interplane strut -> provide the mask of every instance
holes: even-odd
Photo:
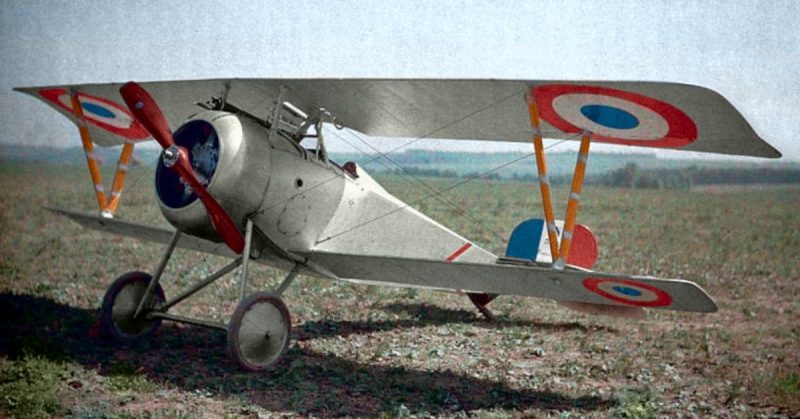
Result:
[[[124,180],[129,168],[129,163],[134,150],[134,142],[130,139],[126,139],[121,151],[112,185],[110,196],[106,195],[99,166],[98,159],[94,152],[93,142],[89,132],[86,118],[83,112],[83,108],[78,96],[78,92],[72,92],[70,96],[72,111],[76,119],[91,178],[93,183],[100,213],[103,217],[112,218],[117,210],[122,192],[124,188]]]
[[[554,267],[562,270],[566,264],[566,260],[569,254],[573,231],[575,226],[580,199],[580,193],[582,188],[588,156],[591,137],[590,131],[583,131],[580,148],[572,181],[567,207],[561,242],[559,247],[558,233],[553,212],[549,180],[547,174],[546,162],[541,129],[541,121],[533,90],[530,90],[526,96],[530,121],[533,131],[533,142],[539,179],[542,203],[549,243]]]

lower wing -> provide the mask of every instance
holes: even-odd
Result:
[[[307,253],[308,260],[325,267],[340,278],[429,288],[454,289],[476,292],[537,297],[569,302],[627,307],[640,307],[695,312],[717,312],[717,306],[704,290],[694,283],[685,280],[623,275],[571,269],[559,270],[527,264],[450,262],[445,261],[316,252]]]
[[[695,312],[716,312],[717,306],[704,290],[694,283],[683,280],[612,274],[574,269],[557,270],[532,264],[508,263],[474,263],[381,256],[372,256],[314,251],[304,254],[308,262],[326,268],[334,277],[384,284],[537,297],[576,303],[624,307],[640,307]],[[55,213],[63,215],[88,228],[159,243],[169,243],[173,233],[165,229],[59,209],[49,209]],[[184,234],[178,243],[179,247],[223,256],[236,257],[223,243],[215,243]]]
[[[63,209],[47,207],[48,210],[66,217],[87,228],[118,235],[130,237],[146,241],[164,244],[169,244],[175,231],[139,224],[117,219],[104,218],[95,214],[87,214]],[[234,253],[223,243],[216,243],[184,234],[180,239],[177,246],[180,248],[229,257],[239,257]]]

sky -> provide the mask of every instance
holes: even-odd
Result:
[[[800,161],[800,136],[794,126],[800,119],[800,1],[756,1],[430,1],[426,2],[332,1],[225,1],[35,1],[0,0],[0,143],[67,146],[81,144],[77,130],[67,119],[37,100],[12,91],[12,87],[86,83],[241,77],[477,78],[518,79],[648,80],[696,84],[718,91],[740,111],[761,137],[781,151],[785,160]],[[419,142],[412,146],[475,151],[529,150],[530,145],[475,142]],[[659,151],[659,157],[704,156],[709,154]],[[623,151],[631,148],[597,145],[593,150]],[[346,146],[331,139],[329,149],[346,151]],[[375,139],[382,148],[395,148],[391,141]],[[569,149],[575,145],[559,145],[560,149]]]

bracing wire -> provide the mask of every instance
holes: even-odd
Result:
[[[457,124],[466,119],[484,111],[485,110],[498,105],[514,97],[519,97],[527,91],[527,89],[516,91],[498,100],[471,112],[449,123],[424,134],[387,152],[383,155],[387,155],[395,152],[407,147],[440,131]]]
[[[454,189],[481,178],[517,163],[534,155],[535,153],[531,152],[500,165],[477,175],[469,177],[421,198],[394,209],[378,216],[360,223],[354,226],[319,240],[317,243],[322,243],[333,239],[347,233],[379,220],[417,204],[426,200]],[[575,138],[581,134],[577,134],[561,140],[544,148],[546,150],[561,144],[566,141]]]
[[[153,160],[149,160],[149,163],[141,163],[142,170],[136,174],[132,181],[129,180],[128,184],[125,188],[128,194],[132,193],[141,180],[148,174],[152,175],[153,169],[156,165],[161,156],[160,151]]]
[[[392,149],[387,152],[379,154],[364,162],[365,165],[376,161],[390,154],[398,151],[442,130],[450,127],[466,119],[517,96],[524,94],[525,90],[517,90],[508,95],[503,97],[496,101],[470,112],[451,122],[424,134],[410,141]],[[321,187],[330,182],[338,178],[338,174],[309,187],[302,192],[299,192],[271,205],[259,209],[258,212],[262,213],[267,210],[274,208],[285,203],[298,196]]]
[[[348,129],[348,131],[351,135],[362,143],[369,147],[384,159],[390,162],[398,168],[402,173],[393,169],[379,159],[378,158],[377,162],[392,172],[400,175],[401,179],[412,184],[416,184],[420,185],[432,193],[436,193],[438,190],[426,182],[410,173],[408,170],[387,155],[381,152],[375,147]],[[441,194],[435,197],[442,203],[457,211],[461,215],[487,231],[499,237],[503,237],[503,235],[469,214],[468,212]],[[330,132],[335,136],[363,154],[370,155],[357,147],[334,132]]]
[[[503,235],[478,220],[456,204],[443,196],[444,193],[512,165],[533,155],[533,153],[529,153],[498,166],[478,175],[471,177],[439,190],[410,173],[398,163],[387,155],[396,152],[449,127],[525,92],[524,89],[505,96],[496,101],[468,113],[446,124],[386,152],[382,152],[348,129],[349,134],[378,153],[365,163],[377,162],[395,173],[400,174],[402,179],[408,182],[417,183],[430,192],[421,198],[410,203],[338,233],[320,240],[319,242],[324,242],[356,229],[431,198],[435,198],[486,230],[498,236]],[[307,193],[324,185],[336,179],[338,174],[306,189],[301,193]],[[294,195],[259,210],[261,212],[273,208],[290,200],[300,193]],[[334,135],[361,153],[370,155],[364,151],[339,135],[329,130]],[[400,169],[401,173],[393,170],[379,160],[385,159]],[[574,137],[573,136],[546,147],[548,149],[558,145]],[[135,186],[145,173],[143,173],[134,181]]]

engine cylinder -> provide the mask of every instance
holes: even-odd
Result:
[[[225,209],[239,227],[243,228],[246,216],[257,210],[265,194],[270,178],[270,146],[267,140],[268,135],[264,127],[248,119],[224,112],[206,111],[193,116],[174,133],[175,143],[186,150],[192,167],[201,183],[206,186],[209,192]],[[195,193],[170,169],[159,159],[156,170],[155,183],[159,205],[163,215],[172,225],[186,233],[215,241],[222,241],[214,230],[204,206]]]

